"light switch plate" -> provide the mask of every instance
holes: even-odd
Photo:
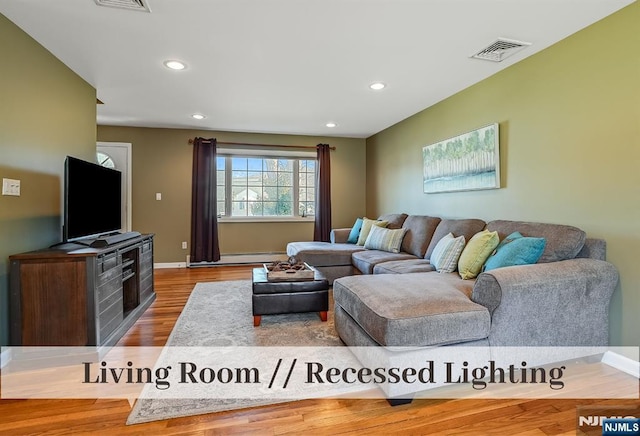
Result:
[[[2,191],[2,195],[7,196],[20,196],[20,180],[3,178]]]
[[[156,193],[156,200],[159,201],[162,199],[162,194],[160,193]]]

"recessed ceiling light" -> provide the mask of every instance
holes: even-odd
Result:
[[[337,126],[337,123],[333,122],[328,122],[327,124],[326,122],[326,127],[331,128],[333,128]]]
[[[185,64],[179,61],[173,60],[168,60],[164,62],[164,65],[168,68],[174,70],[182,70],[186,68]]]
[[[373,90],[381,90],[385,88],[386,86],[386,84],[381,82],[375,82],[369,85],[369,87]]]
[[[191,115],[191,117],[198,120],[202,120],[202,119],[206,118],[206,116],[201,114],[196,113],[196,114]]]

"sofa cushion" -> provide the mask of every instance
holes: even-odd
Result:
[[[389,229],[376,226],[372,226],[371,230],[364,245],[365,249],[379,250],[394,253],[399,253],[400,249],[406,230],[404,229]]]
[[[500,242],[497,232],[490,232],[487,230],[483,230],[472,237],[466,245],[462,253],[458,262],[458,272],[462,279],[471,279],[476,277],[480,272],[486,260],[496,248]]]
[[[452,233],[455,237],[464,236],[466,241],[470,240],[472,236],[484,229],[485,225],[485,222],[479,219],[443,219],[438,225],[434,233],[425,255],[425,259],[430,259],[432,253],[436,245],[443,237],[449,233]]]
[[[486,338],[489,334],[490,316],[486,308],[469,300],[475,280],[461,280],[457,273],[447,274],[420,273],[416,274],[359,276],[338,278],[334,283],[333,292],[335,303],[347,312],[362,329],[378,343],[384,346],[433,346],[464,342]]]
[[[357,245],[363,246],[368,236],[372,226],[376,226],[385,227],[389,224],[387,221],[374,220],[364,217],[363,221],[359,236],[358,238]]]
[[[287,244],[287,256],[294,256],[299,260],[308,263],[309,265],[321,267],[330,266],[351,265],[352,261],[351,257],[352,253],[365,250],[364,248],[353,244],[341,243],[332,243],[324,242],[311,241],[307,242],[292,242]]]
[[[354,252],[351,257],[352,264],[360,271],[364,274],[372,274],[375,265],[384,262],[408,259],[416,259],[416,257],[407,253],[392,253],[376,250],[365,250],[363,251]]]
[[[543,254],[537,263],[545,263],[575,258],[581,250],[585,242],[586,236],[585,232],[573,226],[540,223],[500,220],[496,220],[487,224],[487,229],[491,231],[497,231],[501,240],[512,233],[519,232],[526,237],[532,237],[545,238],[547,242]]]
[[[426,250],[441,219],[437,217],[411,215],[407,217],[402,226],[407,231],[403,240],[402,243],[401,251],[409,253],[419,257],[424,257]]]
[[[545,238],[521,237],[516,237],[520,234],[517,232],[504,239],[508,242],[497,249],[486,261],[483,271],[489,271],[493,269],[511,266],[534,264],[539,260],[545,248],[546,242]]]
[[[431,256],[430,260],[438,272],[449,273],[456,270],[459,258],[465,246],[465,240],[464,236],[454,237],[452,233],[449,233],[442,238],[436,245]]]
[[[388,223],[386,227],[392,229],[397,229],[402,228],[404,222],[408,216],[406,213],[402,213],[398,214],[389,214],[383,215],[378,218],[379,221],[385,221]]]
[[[435,271],[435,267],[427,259],[405,259],[407,260],[390,261],[376,264],[373,269],[373,274],[396,274],[419,273]]]
[[[349,234],[346,242],[352,244],[357,244],[357,243],[362,226],[363,222],[363,218],[357,218]]]

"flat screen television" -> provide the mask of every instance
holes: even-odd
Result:
[[[65,163],[64,215],[63,238],[65,242],[97,237],[119,231],[122,227],[121,212],[121,172],[73,157],[67,156]]]

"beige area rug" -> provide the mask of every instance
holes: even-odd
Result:
[[[209,347],[232,346],[344,346],[334,329],[333,310],[329,310],[327,322],[322,322],[317,313],[309,313],[263,316],[261,326],[254,328],[251,304],[251,281],[226,281],[222,282],[198,283],[192,292],[165,346],[188,346]],[[134,424],[158,420],[245,408],[288,401],[288,400],[272,401],[245,399],[140,399],[135,403],[126,424]]]

